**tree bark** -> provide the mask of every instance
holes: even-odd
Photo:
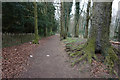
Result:
[[[64,4],[65,3],[61,2],[61,20],[60,18],[61,25],[60,38],[60,40],[66,39],[65,28],[65,24],[64,11]]]
[[[111,20],[112,6],[112,2],[104,2],[106,3],[102,2],[98,2],[93,3],[93,9],[92,22],[92,26],[91,30],[90,37],[88,40],[88,43],[87,41],[89,48],[92,47],[94,48],[91,48],[95,50],[91,50],[95,52],[93,53],[98,53],[102,54],[105,58],[105,62],[110,65],[111,69],[114,65],[115,61],[119,60],[118,59],[118,56],[116,55],[114,50],[109,41],[109,33],[110,29],[109,31]],[[92,46],[89,45],[90,44],[92,43]]]
[[[89,22],[90,17],[89,14],[90,2],[88,2],[87,7],[87,11],[86,20],[85,33],[85,34],[84,38],[88,38],[88,28],[89,24],[88,26]]]
[[[75,37],[79,37],[79,8],[80,10],[79,5],[81,3],[77,2],[76,2],[76,7],[75,20]]]
[[[47,27],[44,27],[44,36],[47,37],[47,31],[48,33]]]
[[[111,21],[112,4],[112,3],[113,2],[94,2],[93,5],[93,9],[92,22],[90,30],[90,35],[88,40],[85,45],[84,44],[82,48],[78,48],[81,50],[71,54],[83,55],[79,58],[79,59],[75,61],[75,63],[80,61],[86,58],[87,58],[88,62],[91,63],[92,61],[92,59],[97,59],[96,54],[97,53],[102,54],[105,59],[104,60],[105,63],[109,66],[110,70],[110,73],[113,69],[114,65],[118,60],[118,57],[116,53],[116,49],[112,47],[109,41],[109,29]]]
[[[95,32],[95,36],[96,40],[95,41],[95,49],[96,53],[101,53],[105,54],[105,52],[108,46],[110,46],[109,39],[109,31],[111,20],[112,7],[112,3],[105,3],[101,2],[103,3],[96,3],[92,4],[94,5],[94,9],[93,7],[94,10],[92,22],[92,28],[93,26],[95,30],[96,28]]]
[[[118,40],[120,43],[120,0],[118,3],[118,14],[117,12],[118,18]],[[119,52],[120,50],[120,44],[119,46]],[[120,55],[120,54],[119,53],[119,55]]]
[[[68,37],[68,30],[69,18],[69,9],[67,7],[67,14],[66,25],[66,34]]]
[[[39,38],[38,31],[38,20],[37,9],[37,5],[36,0],[35,0],[34,5],[34,15],[35,27],[34,32],[35,30],[35,39],[33,43],[38,44],[39,42],[38,43]]]
[[[118,26],[119,24],[118,28],[119,26],[118,31],[118,40],[120,43],[120,18],[119,21]],[[120,44],[119,46],[119,52],[120,50]]]
[[[64,15],[65,19],[65,33],[67,37],[69,33],[68,30],[69,32],[69,27],[70,17],[70,13],[72,9],[71,10],[72,6],[72,2],[64,2],[64,9],[65,17]]]

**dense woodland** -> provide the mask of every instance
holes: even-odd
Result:
[[[36,9],[38,21],[37,21],[38,26],[39,34],[44,35],[50,34],[51,33],[52,35],[52,31],[55,32],[56,32],[58,23],[55,19],[54,16],[55,8],[52,3],[48,2],[50,3],[44,2],[46,3],[35,3],[35,4],[32,2],[21,2],[23,3],[17,2],[13,2],[7,3],[9,2],[4,2],[2,3],[3,7],[2,5],[3,10],[2,15],[3,13],[2,17],[3,21],[3,25],[2,30],[3,28],[3,33],[29,33],[33,33],[34,31],[34,19],[35,9]],[[35,6],[36,4],[37,6],[37,7]],[[44,33],[47,32],[49,33]],[[46,31],[47,30],[49,31]]]
[[[100,58],[96,55],[99,54],[103,57],[100,61],[106,63],[104,64],[108,66],[110,72],[111,72],[117,75],[115,70],[114,69],[119,62],[120,46],[120,3],[119,1],[118,7],[118,11],[116,17],[112,16],[112,2],[87,2],[89,1],[82,3],[82,1],[80,2],[60,2],[58,3],[52,2],[4,2],[2,4],[2,30],[3,34],[8,33],[12,34],[33,33],[34,39],[32,38],[28,40],[28,41],[32,39],[32,43],[35,44],[39,44],[39,40],[43,37],[52,36],[50,35],[60,34],[60,41],[65,41],[66,43],[66,52],[68,52],[70,56],[76,58],[76,59],[72,64],[73,66],[83,60],[87,60],[90,64],[95,60],[99,60]],[[77,45],[77,47],[74,47],[75,44],[80,42],[81,39],[84,39],[85,43]],[[71,14],[73,9],[72,10],[73,5],[74,3],[75,9],[74,8],[75,14]],[[57,14],[58,18],[57,19],[55,14]],[[115,47],[112,44],[118,45]],[[115,18],[114,20],[112,19]],[[3,40],[4,41],[5,37]]]
[[[91,5],[90,1],[87,5],[87,9],[86,11],[84,10],[83,9],[85,5],[84,3],[81,9],[80,6],[80,2],[76,2],[75,5],[76,6],[74,18],[75,18],[74,24],[74,28],[73,33],[70,32],[69,30],[71,26],[69,26],[72,15],[70,15],[72,8],[73,2],[65,2],[57,4],[59,5],[59,6],[55,6],[53,5],[57,3],[48,2],[36,3],[37,7],[35,5],[33,2],[21,2],[23,3],[17,2],[13,2],[7,3],[9,2],[3,2],[2,5],[3,5],[2,8],[3,9],[2,14],[2,20],[3,24],[2,31],[4,33],[34,33],[35,17],[35,8],[37,8],[37,17],[38,34],[40,35],[44,35],[44,36],[52,34],[55,32],[60,31],[57,29],[61,29],[59,30],[63,31],[63,35],[61,32],[61,35],[66,36],[66,37],[71,35],[69,34],[72,34],[76,37],[78,37],[81,32],[83,36],[84,34],[84,38],[87,38],[89,34],[87,33],[90,31],[88,27],[91,26],[91,22],[92,15],[94,12],[92,10],[93,7],[89,6]],[[113,37],[118,38],[119,22],[119,12],[116,18],[115,16],[115,23],[111,26],[115,26],[115,27],[114,31],[113,31],[115,35],[111,37]],[[55,18],[55,7],[59,7],[61,5],[60,10],[60,14],[59,13],[60,18],[61,19],[57,20]],[[62,21],[60,24],[60,20]],[[61,25],[62,27],[58,26]],[[7,7],[9,8],[6,8]],[[61,14],[61,17],[60,15]],[[83,14],[85,15],[82,15]],[[63,27],[65,28],[62,28]],[[80,29],[81,28],[83,29]],[[64,33],[65,32],[67,33]]]

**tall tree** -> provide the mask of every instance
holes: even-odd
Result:
[[[118,20],[119,18],[118,23],[118,27],[119,25],[118,32],[118,40],[120,43],[120,2],[119,0],[118,7],[118,14],[117,12],[118,16]],[[120,44],[119,46],[119,51],[120,49]],[[120,54],[119,53],[119,55],[120,55]]]
[[[84,38],[88,38],[88,29],[90,16],[89,15],[90,3],[89,1],[87,5],[87,9],[86,22],[85,30],[85,34]]]
[[[34,15],[35,27],[35,31],[34,29],[35,33],[35,41],[34,39],[33,43],[38,44],[39,42],[37,41],[39,41],[38,28],[38,16],[37,9],[37,5],[36,0],[35,0],[34,5]]]
[[[96,55],[94,54],[98,53],[104,56],[105,60],[105,63],[108,64],[108,65],[110,68],[111,71],[114,66],[114,62],[115,64],[117,60],[118,62],[118,57],[115,52],[116,52],[116,49],[112,47],[109,41],[109,29],[111,21],[112,6],[112,2],[94,2],[93,4],[93,8],[92,23],[90,32],[90,36],[88,40],[85,45],[84,45],[82,49],[79,53],[79,55],[84,53],[84,55],[78,60],[77,61],[77,62],[82,60],[86,58],[88,59],[89,63],[91,63],[93,58],[96,59],[97,59]]]
[[[61,2],[61,16],[60,21],[61,27],[60,36],[60,40],[66,39],[67,35],[66,37],[65,30],[65,19],[64,15],[65,17],[64,12],[64,2]]]
[[[120,43],[120,20],[119,18],[119,23],[118,34],[118,40]],[[119,46],[119,51],[120,49],[120,44]]]
[[[79,7],[80,3],[81,2],[76,2],[76,6],[75,19],[75,37],[78,37],[79,35],[79,17],[80,13],[79,15],[80,5]]]
[[[44,28],[44,36],[47,36],[47,32],[48,28],[47,30],[47,25],[45,25]],[[45,16],[47,16],[47,8],[48,6],[46,1],[45,4],[45,9],[44,7],[45,11]]]
[[[108,2],[104,3],[105,2],[98,2],[100,3],[95,2],[94,4],[93,2],[93,9],[94,13],[93,11],[92,22],[92,26],[89,41],[88,39],[88,43],[87,47],[88,45],[90,49],[91,46],[93,51],[92,52],[99,53],[101,53],[105,58],[105,62],[111,66],[109,67],[113,67],[114,66],[114,62],[117,61],[118,58],[117,55],[116,55],[114,50],[109,41],[109,32],[111,20],[112,6],[112,2]],[[92,46],[90,45],[91,43],[92,45]],[[91,52],[91,50],[89,51]]]
[[[72,9],[72,2],[64,2],[64,6],[65,16],[65,32],[67,33],[65,33],[68,37],[68,32],[70,19],[70,13]]]
[[[11,33],[34,33],[35,31],[35,22],[34,18],[35,20],[34,14],[35,16],[35,10],[34,6],[35,7],[33,2],[25,2],[21,3],[17,2],[3,2],[2,5],[3,10],[2,13],[3,13],[2,16],[3,27],[2,28],[3,34],[4,32]],[[39,3],[40,2],[35,3],[37,4],[37,15],[38,19],[37,17],[38,31],[40,36],[44,36],[45,32],[45,27],[47,27],[46,31],[49,36],[50,33],[54,34],[53,33],[57,31],[57,21],[54,17],[55,8],[52,2],[47,3],[47,10],[46,12],[46,7],[45,2]],[[47,15],[46,13],[47,11]],[[12,9],[9,9],[10,8]]]

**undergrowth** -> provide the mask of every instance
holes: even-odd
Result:
[[[78,45],[76,44],[77,42],[80,43],[84,41],[84,40],[73,38],[68,38],[64,40],[63,40],[66,45],[66,50],[69,54],[70,57],[75,58],[77,59],[73,62],[72,61],[72,66],[73,66],[77,63],[78,63],[83,60],[86,60],[91,64],[93,60],[99,61],[98,60],[98,59],[95,53],[95,41],[94,40],[96,39],[88,40],[88,41]],[[108,50],[105,50],[105,54],[109,54],[106,56],[105,55],[104,64],[108,66],[108,69],[111,74],[113,73],[117,75],[118,76],[116,71],[114,70],[114,66],[118,61],[118,57],[116,53],[117,51],[118,53],[117,48],[116,50],[115,48],[111,46],[107,48],[104,48]]]

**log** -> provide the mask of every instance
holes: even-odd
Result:
[[[111,41],[109,42],[116,45],[120,45],[120,42],[116,41]]]

